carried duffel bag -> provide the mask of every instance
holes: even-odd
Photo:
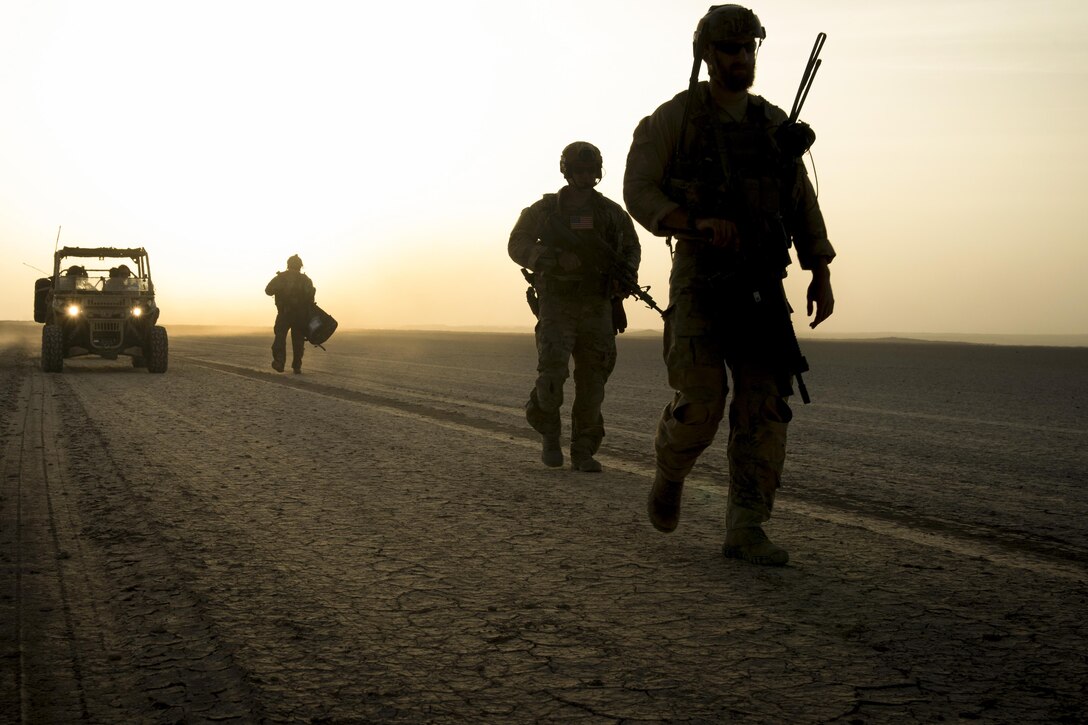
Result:
[[[338,324],[334,318],[315,304],[313,304],[307,325],[306,338],[310,343],[316,346],[320,346],[331,337],[337,328]]]

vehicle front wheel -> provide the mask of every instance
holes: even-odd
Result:
[[[64,349],[63,344],[63,329],[57,324],[48,324],[43,327],[42,335],[41,366],[43,372],[63,372]]]
[[[141,355],[133,355],[131,359],[132,367],[137,368],[147,367],[146,359]]]
[[[168,365],[168,336],[165,327],[155,325],[151,328],[147,346],[144,352],[148,371],[152,373],[165,373]]]

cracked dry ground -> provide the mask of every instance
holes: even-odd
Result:
[[[786,481],[770,533],[791,549],[792,563],[783,569],[756,568],[721,558],[724,460],[719,441],[690,478],[681,527],[668,537],[651,530],[643,513],[652,467],[651,430],[667,394],[657,338],[624,337],[605,408],[609,428],[598,476],[544,468],[520,410],[536,365],[530,335],[340,333],[325,352],[309,351],[304,376],[276,375],[267,366],[267,336],[173,337],[169,372],[159,377],[109,360],[69,360],[60,375],[39,372],[35,326],[26,326],[0,352],[3,463],[0,493],[0,717],[6,722],[724,722],[1082,722],[1088,719],[1086,594],[1088,427],[1085,351],[833,343],[806,343],[815,405],[797,408]]]

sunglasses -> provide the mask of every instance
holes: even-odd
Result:
[[[716,51],[729,55],[738,55],[742,50],[750,54],[754,54],[757,48],[757,44],[755,40],[751,40],[746,42],[716,42],[712,44]]]

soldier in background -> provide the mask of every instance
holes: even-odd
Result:
[[[787,552],[769,540],[761,526],[769,519],[783,468],[793,371],[785,335],[796,346],[781,280],[790,261],[788,248],[792,240],[801,267],[813,274],[807,291],[808,315],[816,309],[813,328],[832,314],[834,304],[828,265],[835,255],[801,157],[814,137],[804,139],[807,126],[788,123],[785,112],[748,91],[754,80],[756,51],[766,34],[754,12],[738,5],[713,6],[696,27],[692,85],[638,123],[628,155],[623,196],[629,212],[654,235],[677,237],[670,280],[670,302],[665,325],[665,360],[675,397],[664,410],[655,435],[656,475],[648,500],[649,521],[660,531],[671,532],[678,524],[682,485],[699,455],[712,443],[724,413],[730,370],[734,389],[729,409],[729,487],[723,555],[757,564],[782,565],[789,561]],[[710,82],[696,81],[702,61],[707,64]],[[767,315],[767,310],[778,308],[782,315]]]
[[[608,271],[617,258],[633,273],[637,272],[641,251],[632,221],[623,208],[594,189],[604,174],[600,150],[586,142],[573,142],[561,151],[560,170],[568,184],[523,210],[509,238],[508,253],[515,262],[532,271],[531,280],[538,297],[536,336],[539,375],[526,406],[526,419],[542,437],[542,463],[557,468],[565,463],[560,443],[562,426],[560,416],[564,384],[569,375],[568,360],[574,359],[575,395],[572,408],[570,455],[572,470],[599,473],[601,465],[594,457],[606,432],[601,411],[606,382],[616,363],[615,333],[626,325],[625,321],[613,324],[613,300],[624,296]]]
[[[303,265],[302,261],[298,255],[292,255],[287,261],[287,270],[276,274],[266,287],[265,295],[274,296],[277,309],[277,315],[274,325],[274,340],[271,347],[273,356],[272,367],[278,372],[283,372],[286,359],[286,337],[289,329],[291,334],[292,348],[292,367],[295,374],[300,374],[310,313],[315,299],[315,286],[307,275],[301,272]]]

